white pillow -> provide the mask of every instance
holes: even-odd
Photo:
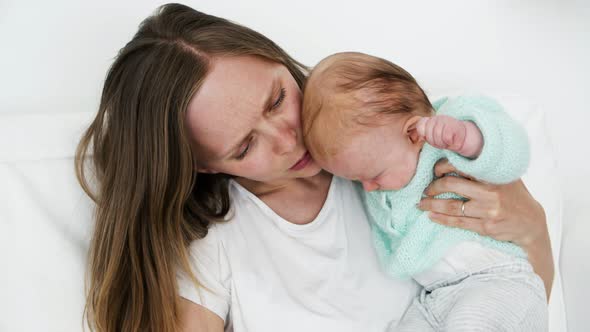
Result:
[[[562,204],[561,185],[558,179],[558,168],[549,131],[547,127],[545,113],[537,106],[518,96],[498,96],[498,100],[515,119],[524,125],[528,133],[531,146],[531,155],[530,166],[523,178],[525,184],[533,196],[543,207],[546,214],[549,233],[552,245],[553,256],[555,267],[555,276],[549,304],[549,331],[566,331],[567,329],[560,268],[560,252],[562,236]]]
[[[81,331],[83,327],[82,313],[84,306],[84,276],[86,265],[86,254],[90,237],[92,205],[77,183],[74,172],[73,155],[83,129],[89,125],[92,113],[32,114],[0,113],[0,259],[2,266],[0,281],[0,331]]]

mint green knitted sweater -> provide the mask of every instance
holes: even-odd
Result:
[[[423,196],[423,191],[435,179],[433,170],[436,162],[446,157],[458,170],[485,182],[501,184],[511,182],[521,177],[526,170],[529,160],[529,147],[526,131],[506,114],[498,103],[489,98],[478,96],[463,96],[454,98],[443,98],[433,104],[437,114],[444,114],[462,120],[473,121],[481,131],[484,139],[484,146],[479,157],[475,159],[469,159],[451,151],[438,149],[426,143],[421,151],[415,175],[407,185],[400,190],[365,192],[361,186],[356,186],[362,195],[367,213],[372,226],[374,245],[381,263],[387,273],[395,277],[408,278],[433,266],[450,248],[463,241],[476,241],[488,246],[516,256],[526,257],[526,253],[519,247],[509,242],[501,242],[463,229],[447,227],[433,222],[428,218],[428,211],[422,211],[415,207]],[[454,198],[465,199],[452,193],[443,193],[436,198]]]

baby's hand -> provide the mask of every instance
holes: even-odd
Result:
[[[437,148],[450,150],[458,153],[466,157],[473,158],[479,156],[483,145],[483,138],[479,129],[471,121],[462,121],[446,115],[438,115],[431,117],[424,117],[420,119],[416,125],[417,133],[431,145]]]

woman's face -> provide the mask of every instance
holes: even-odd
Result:
[[[252,56],[238,56],[214,59],[210,70],[201,87],[190,101],[187,116],[187,123],[198,158],[198,172],[224,173],[252,180],[266,183],[316,175],[321,169],[311,158],[303,143],[300,120],[301,104],[301,92],[295,80],[285,66]]]

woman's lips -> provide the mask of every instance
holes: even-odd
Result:
[[[296,171],[300,170],[304,168],[308,165],[311,160],[311,156],[310,156],[309,152],[306,152],[300,160],[294,165],[289,169],[295,171]]]

